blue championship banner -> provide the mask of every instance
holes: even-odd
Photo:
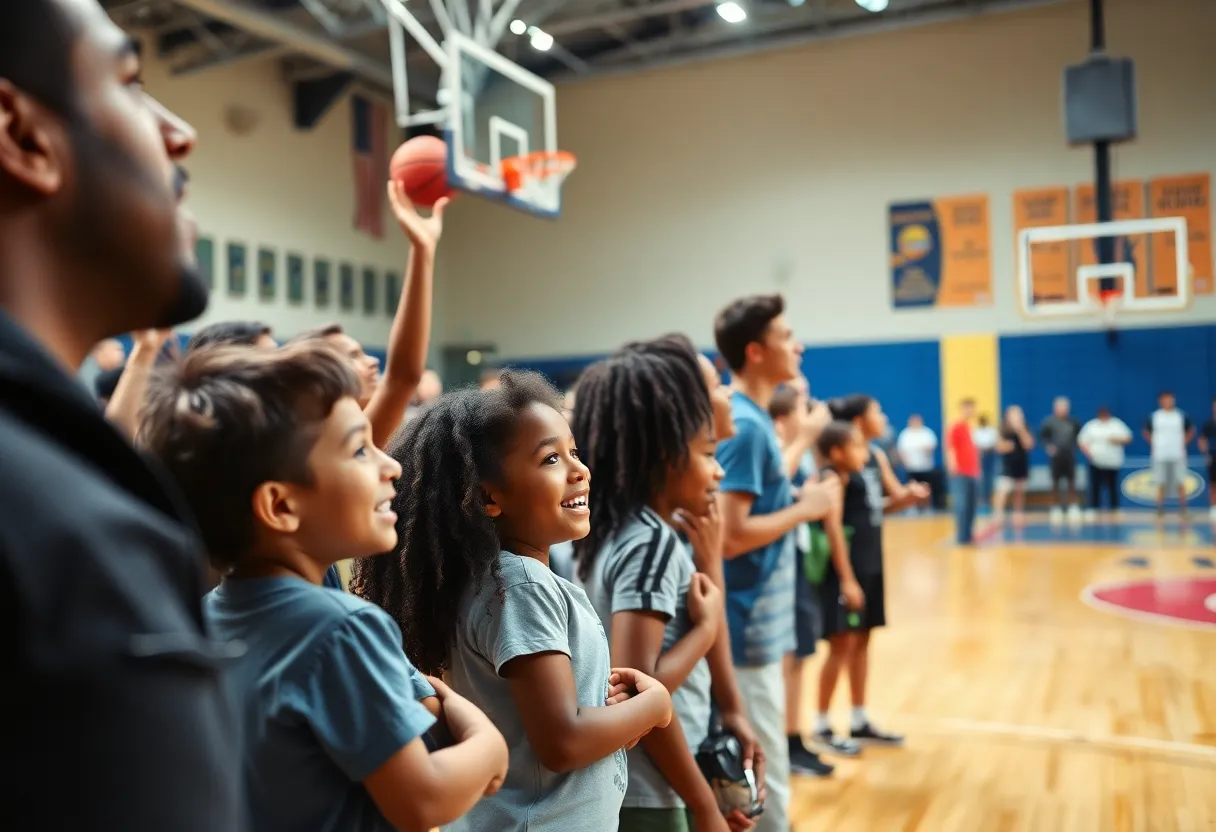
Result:
[[[889,251],[892,275],[892,304],[896,308],[981,306],[991,304],[991,260],[988,198],[984,195],[972,195],[889,205]]]

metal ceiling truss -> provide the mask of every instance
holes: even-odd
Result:
[[[412,112],[405,93],[394,92],[394,76],[415,102],[433,103],[447,58],[442,44],[452,30],[461,32],[487,48],[502,50],[529,69],[557,80],[636,71],[681,62],[714,58],[987,13],[1018,10],[1067,0],[892,0],[886,13],[869,15],[853,0],[740,0],[750,18],[739,26],[723,22],[713,10],[718,0],[102,0],[119,24],[152,32],[176,75],[188,75],[253,59],[283,59],[292,83],[309,83],[345,73],[363,88],[394,101],[402,126],[435,123],[443,118],[444,108]],[[510,21],[518,19],[551,35],[555,41],[546,52],[531,48],[527,36],[505,38]]]

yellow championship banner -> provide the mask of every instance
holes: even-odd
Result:
[[[1074,270],[1071,245],[1067,242],[1036,243],[1030,251],[1032,291],[1035,301],[1075,300]],[[1023,229],[1067,225],[1070,217],[1070,193],[1068,188],[1061,186],[1018,190],[1013,193],[1013,210],[1015,238],[1015,257],[1021,257],[1021,250],[1017,243],[1017,237]]]
[[[1182,217],[1187,220],[1188,234],[1188,256],[1193,274],[1192,291],[1196,294],[1211,294],[1213,290],[1213,274],[1212,223],[1210,199],[1211,174],[1204,174],[1158,177],[1151,180],[1149,186],[1149,209],[1153,217]],[[1161,275],[1176,281],[1175,242],[1172,235],[1155,235],[1152,248],[1152,259],[1159,286]]]
[[[892,278],[892,303],[895,308],[954,307],[989,305],[992,297],[992,272],[988,197],[984,195],[970,195],[889,205],[890,250]]]

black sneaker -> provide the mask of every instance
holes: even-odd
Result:
[[[791,748],[790,753],[790,770],[792,774],[820,778],[830,777],[834,771],[835,767],[822,761],[817,754],[804,748]]]
[[[828,730],[820,731],[812,735],[814,744],[824,753],[832,754],[849,757],[859,756],[862,750],[859,744],[850,739],[836,736],[829,728]]]
[[[851,738],[859,743],[894,746],[900,746],[904,744],[904,736],[897,734],[885,732],[878,729],[871,723],[868,722],[860,728],[853,728],[850,733]]]

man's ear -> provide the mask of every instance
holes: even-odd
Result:
[[[301,523],[298,500],[291,485],[284,483],[271,481],[260,484],[253,494],[252,507],[256,523],[277,534],[292,534],[299,530]]]
[[[10,81],[0,78],[0,171],[41,196],[48,197],[58,192],[64,179],[63,164],[67,155],[62,142],[55,141],[52,118],[48,111],[14,87]]]

